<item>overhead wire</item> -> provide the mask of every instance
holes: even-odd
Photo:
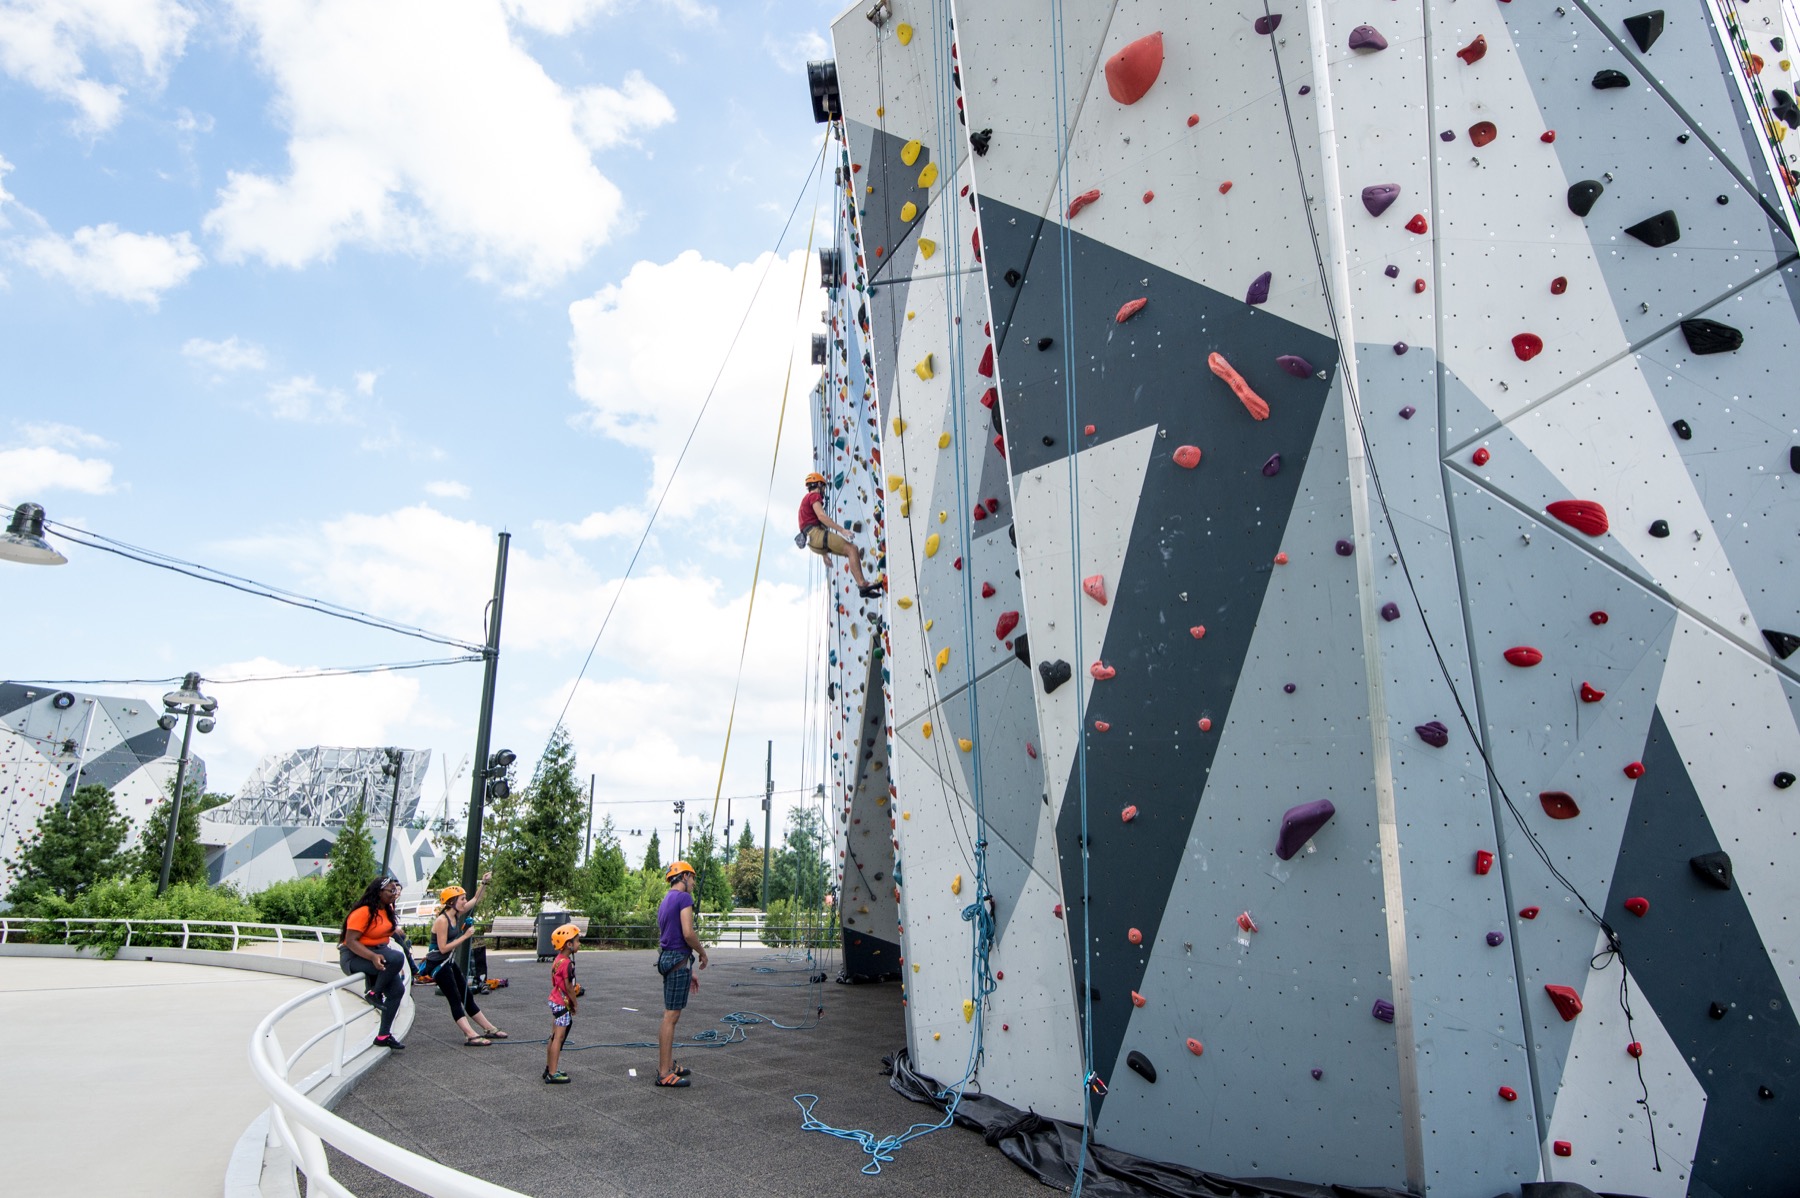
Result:
[[[484,661],[481,654],[468,654],[461,656],[403,662],[377,663],[353,666],[307,668],[271,674],[225,678],[205,677],[206,685],[220,686],[406,671]],[[161,677],[51,680],[35,679],[15,680],[21,685],[66,687],[89,686],[168,685],[181,683],[186,675],[173,675]]]

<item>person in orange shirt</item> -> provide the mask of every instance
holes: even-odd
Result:
[[[406,956],[389,942],[398,926],[394,906],[402,885],[392,876],[373,880],[344,919],[340,932],[339,966],[344,974],[362,973],[369,979],[363,997],[381,1012],[374,1046],[396,1050],[406,1047],[390,1031],[405,992]]]

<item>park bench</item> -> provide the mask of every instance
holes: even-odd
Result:
[[[497,916],[484,934],[486,939],[498,946],[503,940],[526,940],[536,945],[536,918],[532,916]],[[572,916],[569,921],[574,923],[583,936],[587,933],[590,920],[585,916]]]

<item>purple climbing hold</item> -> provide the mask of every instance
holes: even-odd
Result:
[[[1322,1080],[1323,1074],[1323,1070],[1319,1068],[1313,1068],[1311,1071],[1311,1075],[1314,1080]]]
[[[1292,376],[1299,378],[1308,378],[1315,372],[1313,366],[1305,358],[1295,355],[1282,355],[1277,358],[1277,365]]]
[[[1384,270],[1384,274],[1390,278],[1397,278],[1399,274],[1399,269],[1397,265],[1387,265]]]
[[[1394,1022],[1395,1014],[1395,1008],[1391,1001],[1383,999],[1377,999],[1372,1006],[1371,1011],[1372,1016],[1376,1019],[1390,1024]]]
[[[1451,142],[1455,140],[1455,134],[1454,130],[1446,129],[1440,133],[1440,139],[1445,142]]]
[[[1487,944],[1491,947],[1499,947],[1504,943],[1505,939],[1504,933],[1497,931],[1492,931],[1487,934],[1486,938]]]
[[[1449,729],[1441,721],[1431,721],[1414,727],[1416,734],[1426,743],[1434,747],[1442,748],[1448,744],[1449,736]]]
[[[1398,412],[1402,419],[1410,420],[1416,413],[1415,407],[1411,405],[1406,405]]]
[[[1296,690],[1296,685],[1290,682],[1284,685],[1284,692],[1288,694],[1293,694]]]
[[[1268,300],[1272,278],[1272,272],[1266,271],[1258,275],[1251,284],[1246,294],[1246,303],[1253,305],[1259,305],[1264,303]]]
[[[1279,25],[1282,19],[1282,14],[1269,14],[1258,18],[1254,21],[1254,29],[1257,34],[1266,36],[1271,34]]]
[[[1284,813],[1275,851],[1278,858],[1289,861],[1335,814],[1335,806],[1329,799],[1321,799],[1291,807]]]
[[[1400,618],[1401,612],[1397,603],[1391,601],[1384,604],[1380,610],[1380,615],[1384,621],[1392,622]]]
[[[1339,539],[1335,545],[1336,553],[1340,556],[1351,556],[1354,552],[1354,546],[1353,542],[1347,539]]]
[[[1362,192],[1362,202],[1371,216],[1378,217],[1396,202],[1402,191],[1398,184],[1389,183],[1373,185],[1364,188]]]
[[[1397,356],[1406,354],[1409,350],[1410,346],[1405,341],[1397,341],[1393,346],[1393,351]]]
[[[1275,477],[1279,472],[1282,464],[1280,454],[1276,453],[1266,460],[1261,469],[1262,473],[1265,477]]]
[[[1347,44],[1351,50],[1366,50],[1378,51],[1388,49],[1388,41],[1373,26],[1361,25],[1352,30]]]
[[[1309,95],[1311,90],[1310,85],[1302,85],[1298,90],[1298,94],[1301,96]]]

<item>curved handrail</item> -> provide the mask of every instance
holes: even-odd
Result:
[[[138,927],[180,928],[181,932],[180,948],[187,949],[194,937],[212,940],[230,938],[232,952],[245,943],[336,943],[340,929],[297,925],[202,919],[152,919],[128,917],[46,917],[0,916],[0,944],[8,943],[13,936],[29,932],[34,926],[51,925],[60,926],[63,943],[70,943],[78,925],[123,925],[127,933],[123,947],[130,947]]]

